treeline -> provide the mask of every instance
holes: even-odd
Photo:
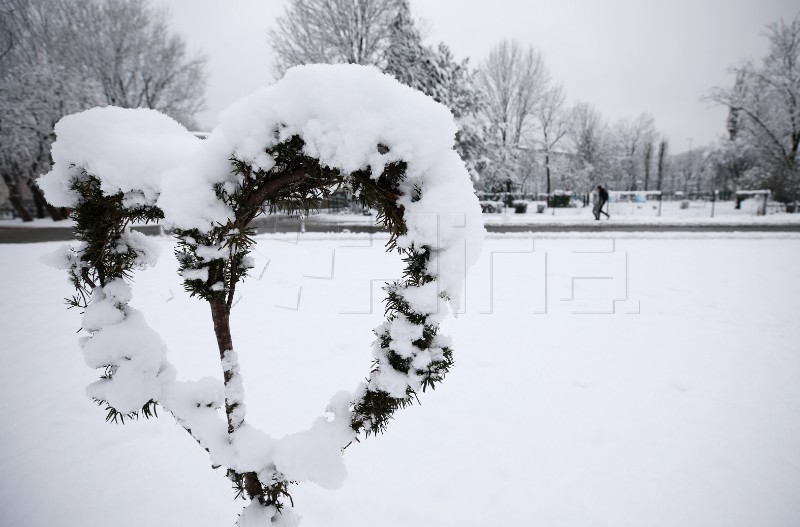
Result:
[[[309,63],[357,63],[374,65],[451,108],[460,125],[457,147],[473,173],[477,189],[492,192],[550,193],[556,189],[583,192],[600,183],[617,190],[660,190],[669,195],[709,195],[716,190],[725,196],[740,188],[771,190],[774,198],[787,202],[798,198],[797,154],[800,134],[800,20],[775,22],[765,29],[771,52],[759,63],[747,62],[734,69],[737,83],[730,89],[714,89],[706,98],[729,107],[728,138],[710,146],[671,156],[667,142],[648,113],[610,123],[598,109],[586,103],[566,105],[564,87],[550,75],[544,57],[537,49],[506,39],[499,41],[476,68],[467,61],[455,61],[447,45],[423,46],[420,28],[411,15],[409,0],[291,0],[269,34],[279,75],[293,65]]]
[[[557,189],[587,191],[598,183],[625,190],[661,189],[668,179],[668,145],[648,113],[610,124],[597,109],[584,102],[568,107],[563,86],[552,77],[542,54],[534,48],[508,39],[501,40],[490,50],[486,59],[474,68],[468,60],[456,61],[446,44],[424,45],[419,25],[412,16],[408,0],[290,0],[268,36],[274,52],[277,76],[293,65],[309,63],[356,63],[374,65],[451,108],[460,126],[457,148],[471,170],[477,189],[490,192],[509,191],[528,193],[551,192]]]
[[[597,108],[583,102],[567,106],[564,86],[550,75],[544,56],[537,49],[506,38],[497,42],[478,65],[456,59],[447,44],[425,45],[421,25],[413,16],[409,0],[287,0],[284,13],[273,22],[267,36],[273,51],[276,78],[292,66],[310,63],[353,63],[373,65],[449,107],[460,126],[456,147],[468,166],[478,191],[535,194],[560,190],[585,192],[599,183],[615,190],[660,190],[668,194],[701,195],[720,190],[725,195],[742,188],[770,189],[779,201],[797,200],[800,187],[797,162],[800,128],[800,19],[768,25],[769,54],[758,62],[748,61],[733,69],[737,77],[733,87],[710,90],[708,100],[728,107],[727,138],[709,147],[671,156],[669,145],[648,113],[610,123]],[[36,215],[61,218],[61,212],[48,207],[34,183],[37,176],[49,169],[54,124],[64,115],[98,105],[154,108],[193,128],[195,114],[203,108],[206,79],[206,57],[188,54],[185,41],[169,30],[167,14],[142,0],[0,0],[0,171],[18,215],[30,219],[25,200],[33,200]]]

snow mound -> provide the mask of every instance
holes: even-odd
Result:
[[[83,171],[100,179],[104,194],[111,195],[121,192],[125,195],[128,204],[153,204],[161,191],[163,177],[186,163],[196,153],[202,143],[175,120],[155,110],[145,109],[126,109],[110,106],[94,108],[62,118],[55,126],[56,141],[52,145],[53,168],[49,173],[39,178],[38,183],[50,203],[56,206],[69,207],[74,205],[78,197],[70,188],[70,184]]]

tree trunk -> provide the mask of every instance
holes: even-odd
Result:
[[[665,157],[666,157],[667,142],[662,140],[659,145],[658,157],[657,176],[657,190],[662,192],[662,186],[663,182]]]
[[[240,279],[231,268],[229,277],[226,281],[226,266],[230,265],[230,260],[211,265],[209,269],[209,283],[228,282],[227,294],[208,299],[222,367],[225,390],[225,409],[228,435],[234,434],[244,423],[244,398],[238,362],[234,350],[230,325],[230,314],[236,282]],[[306,177],[304,170],[293,170],[271,178],[255,189],[245,199],[237,214],[234,224],[236,229],[246,229],[264,202],[274,191],[288,187]],[[263,504],[269,504],[274,497],[265,494],[265,487],[255,472],[240,473],[230,469],[229,475],[246,493],[251,500],[257,500]],[[276,489],[272,484],[268,493]]]
[[[551,191],[551,176],[549,162],[549,153],[546,153],[545,156],[546,181],[546,191],[549,198]]]
[[[644,186],[643,190],[649,190],[649,183],[651,167],[652,155],[652,143],[647,143],[645,150],[644,161],[645,166],[644,167],[645,171],[644,178]]]
[[[23,205],[21,199],[17,196],[13,195],[8,198],[13,207],[17,215],[25,222],[32,222],[33,218],[31,215]]]
[[[37,214],[40,219],[45,217],[44,211],[46,210],[53,221],[62,221],[64,218],[58,208],[54,207],[47,202],[41,190],[36,184],[35,181],[28,181],[27,185],[33,196],[37,209]]]
[[[223,376],[226,389],[225,394],[225,409],[229,435],[235,432],[244,422],[243,412],[235,412],[241,401],[237,400],[231,400],[228,389],[238,372],[238,364],[232,364],[232,359],[229,353],[233,351],[232,335],[230,329],[230,310],[224,300],[218,299],[209,301],[211,311],[214,330],[223,367]],[[248,496],[252,500],[261,499],[263,495],[263,487],[256,473],[252,472],[240,474],[242,484]]]
[[[45,204],[35,194],[33,197],[34,203],[36,210],[36,215],[37,219],[43,219],[46,217],[45,210]]]
[[[227,353],[233,350],[232,336],[230,330],[230,314],[226,304],[223,300],[209,300],[211,310],[213,325],[221,361],[225,362]],[[237,422],[233,416],[234,411],[239,404],[229,400],[226,393],[225,407],[228,426],[228,433],[231,434],[241,425],[241,421]],[[223,367],[224,383],[226,387],[228,387],[235,373],[232,369]]]
[[[12,205],[17,215],[25,222],[32,222],[33,218],[24,206],[19,191],[18,183],[14,179],[13,177],[6,173],[2,173],[2,177],[9,191],[9,201]]]

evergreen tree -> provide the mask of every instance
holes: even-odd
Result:
[[[438,102],[445,103],[443,91],[445,80],[436,60],[434,51],[424,46],[421,41],[421,36],[411,17],[408,0],[400,2],[397,14],[390,25],[388,40],[389,44],[385,53],[386,63],[384,70],[402,83],[428,95]]]
[[[483,144],[481,129],[475,116],[480,105],[480,95],[475,86],[475,74],[470,70],[468,58],[458,63],[447,45],[441,42],[435,48],[423,45],[420,32],[413,20],[408,0],[399,1],[397,13],[390,26],[388,39],[389,45],[385,53],[385,71],[404,84],[424,93],[451,110],[459,126],[459,130],[456,140],[456,149],[471,171],[475,175],[475,166],[482,156]]]

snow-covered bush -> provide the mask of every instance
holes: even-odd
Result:
[[[82,347],[87,364],[103,371],[101,379],[88,387],[87,394],[107,407],[109,420],[153,414],[157,404],[165,408],[226,473],[249,503],[238,524],[296,525],[299,519],[286,505],[290,482],[313,481],[328,489],[340,485],[345,473],[340,451],[360,436],[383,432],[394,411],[411,404],[420,392],[439,384],[453,364],[451,341],[437,330],[450,305],[460,306],[463,269],[477,259],[484,233],[480,210],[466,168],[453,148],[456,126],[449,111],[429,98],[366,66],[312,66],[292,68],[281,81],[238,102],[221,115],[220,125],[202,142],[173,120],[155,111],[99,108],[65,117],[56,126],[57,139],[52,148],[54,169],[38,181],[51,204],[72,208],[79,244],[62,253],[58,263],[67,270],[78,292],[71,303],[84,309]],[[253,264],[249,254],[255,242],[250,224],[268,202],[272,212],[306,213],[338,187],[348,187],[364,205],[379,209],[378,219],[391,233],[386,250],[398,251],[406,265],[403,277],[387,285],[387,318],[375,331],[372,366],[366,381],[350,392],[335,393],[324,415],[307,430],[276,439],[246,423],[242,379],[228,321],[236,288]],[[159,220],[177,234],[179,269],[187,291],[210,304],[224,382],[212,379],[178,383],[161,339],[130,304],[133,294],[128,282],[134,271],[152,264],[158,256],[145,236],[130,232],[130,222]]]
[[[523,214],[527,212],[527,208],[529,203],[527,200],[513,200],[512,204],[515,210],[515,213]]]
[[[570,204],[572,197],[571,193],[568,193],[564,191],[556,191],[550,196],[549,201],[550,201],[549,206],[556,208],[565,208],[570,207]]]

